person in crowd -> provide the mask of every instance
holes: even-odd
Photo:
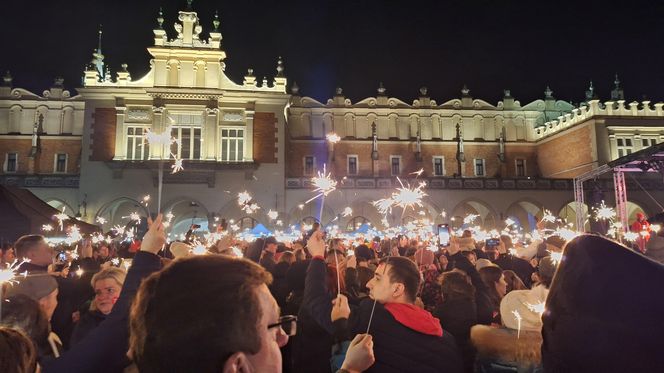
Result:
[[[526,286],[520,278],[514,271],[510,270],[504,270],[503,273],[506,284],[507,284],[506,293],[509,293],[514,290],[524,290],[528,288]]]
[[[355,256],[360,257],[369,261],[370,261],[376,258],[375,252],[365,244],[359,244],[355,249]]]
[[[218,256],[197,256],[178,260],[163,270],[151,276],[142,284],[132,308],[130,324],[131,332],[130,355],[141,373],[160,372],[282,372],[282,360],[279,348],[285,345],[296,330],[296,318],[292,316],[280,316],[279,309],[268,289],[271,278],[269,272],[248,260]],[[348,371],[363,371],[371,365],[370,343],[356,343],[346,357],[343,368]],[[184,329],[181,321],[198,320]]]
[[[542,362],[545,372],[664,372],[664,356],[661,352],[664,329],[662,318],[664,311],[664,298],[652,291],[664,282],[664,266],[607,239],[592,235],[581,235],[567,243],[549,290],[543,320]]]
[[[420,282],[420,275],[415,263],[403,257],[392,257],[381,260],[374,277],[367,285],[372,299],[365,299],[349,313],[348,326],[351,335],[369,332],[373,338],[376,363],[367,371],[372,372],[459,372],[463,370],[461,359],[452,335],[441,328],[439,321],[428,312],[414,305]],[[307,245],[313,257],[307,272],[303,308],[307,308],[318,324],[331,334],[335,332],[330,316],[333,304],[325,279],[326,267],[323,256],[325,249],[321,233],[313,234]]]
[[[120,268],[114,267],[109,267],[95,274],[91,281],[91,285],[95,292],[95,296],[88,312],[84,313],[74,329],[71,339],[71,344],[75,344],[79,342],[102,322],[111,312],[120,295],[126,276],[126,272]]]
[[[514,254],[516,251],[510,237],[506,235],[501,235],[500,239],[501,243],[499,247],[499,251],[498,256],[494,259],[491,260],[502,269],[514,271],[525,285],[527,287],[531,287],[531,277],[533,269],[528,261],[519,257]]]
[[[448,271],[449,260],[446,254],[441,253],[437,255],[436,265],[439,272],[439,273],[443,273]]]
[[[644,253],[647,244],[649,240],[651,235],[651,230],[650,225],[643,212],[637,212],[635,221],[629,226],[631,231],[639,234],[639,235],[635,242],[641,253]]]
[[[0,325],[2,326],[20,330],[30,338],[36,349],[37,356],[39,360],[46,359],[53,357],[54,353],[52,346],[49,342],[50,326],[46,315],[38,302],[26,295],[18,294],[4,299],[0,317]]]
[[[302,248],[294,250],[294,254],[297,262],[306,260],[306,254],[304,248]]]
[[[93,256],[94,260],[100,265],[101,265],[111,260],[110,250],[108,245],[102,242],[95,249],[94,247]]]
[[[0,254],[0,268],[5,268],[11,265],[16,259],[16,258],[13,245],[9,243],[4,243],[2,246],[2,250]]]
[[[479,273],[484,283],[488,289],[488,292],[492,307],[492,323],[500,324],[500,302],[507,292],[507,284],[504,277],[502,269],[497,266],[488,266],[481,269]]]
[[[276,265],[275,257],[277,248],[278,247],[278,243],[275,237],[271,236],[264,239],[264,247],[262,251],[262,254],[260,259],[259,264],[268,270],[269,272],[273,272]]]
[[[291,291],[287,279],[287,273],[295,259],[295,256],[292,252],[286,251],[281,256],[278,263],[275,265],[272,273],[273,277],[273,281],[269,288],[272,294],[277,301],[280,308],[285,308],[286,300]]]
[[[664,264],[664,229],[660,229],[660,230],[651,235],[650,240],[647,242],[646,247],[645,256],[659,263]]]
[[[397,236],[396,241],[397,239],[397,244],[398,254],[401,256],[406,256],[406,254],[409,248],[409,240],[407,236],[402,234]]]
[[[471,264],[475,265],[478,259],[476,254],[475,251],[461,251],[461,255],[462,255],[468,259],[471,263]]]
[[[419,293],[425,309],[430,312],[433,312],[436,307],[442,302],[442,295],[438,278],[440,274],[433,263],[434,263],[435,257],[434,253],[427,248],[422,247],[418,249],[415,255],[415,259],[423,279],[420,292]]]
[[[7,373],[33,373],[38,371],[36,351],[34,345],[28,336],[19,330],[0,326],[0,372]]]
[[[291,251],[284,251],[280,257],[278,263],[286,262],[289,266],[293,264],[296,260],[296,258],[295,254]]]
[[[450,332],[454,336],[462,357],[465,372],[472,371],[474,359],[474,351],[469,340],[471,327],[478,323],[476,301],[475,303],[476,292],[467,275],[460,271],[450,271],[442,274],[441,279],[442,302],[436,308],[433,315],[440,320],[441,326]]]

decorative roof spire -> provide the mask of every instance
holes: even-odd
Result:
[[[13,79],[10,73],[10,71],[6,71],[6,73],[3,78],[3,85],[6,86],[11,87],[12,85],[12,81]]]
[[[425,86],[424,86],[419,89],[420,95],[422,97],[429,97],[427,96],[428,92],[428,88]]]
[[[159,30],[163,30],[163,21],[164,23],[163,10],[161,6],[159,9],[157,20],[158,28]]]
[[[466,86],[468,85],[464,84],[462,90],[461,89],[462,97],[469,97],[470,95],[470,89]]]
[[[511,93],[512,92],[508,89],[504,89],[504,98],[512,98]]]
[[[615,84],[615,89],[619,89],[620,83],[620,81],[618,77],[618,76],[617,72],[615,75],[614,86]]]
[[[99,25],[98,36],[98,46],[97,51],[100,55],[102,52],[102,24]]]
[[[293,96],[298,96],[299,94],[299,87],[295,81],[294,81],[292,86],[291,87],[291,92]]]
[[[377,88],[377,92],[379,96],[385,96],[386,94],[386,89],[382,81],[380,82],[379,83],[379,87]]]
[[[594,88],[592,80],[591,79],[590,84],[588,89],[585,93],[586,97],[586,101],[589,101],[594,99],[597,97],[595,93],[595,88]]]
[[[335,90],[335,95],[338,96],[342,96],[343,94],[343,89],[341,87],[337,87]]]
[[[217,11],[215,11],[213,22],[213,32],[218,32],[219,30],[220,22],[218,13],[218,9]]]
[[[64,83],[64,78],[63,78],[60,76],[59,76],[54,79],[54,83],[53,87],[63,87]]]
[[[192,6],[193,0],[186,0],[187,4],[186,11],[191,11],[193,10]]]
[[[620,81],[618,77],[618,74],[616,72],[614,83],[615,87],[614,88],[611,92],[611,99],[615,101],[616,100],[624,100],[624,92],[622,88],[620,86]]]
[[[283,61],[281,55],[280,57],[279,55],[276,69],[277,71],[277,77],[283,77],[284,75],[284,68]]]
[[[552,97],[553,92],[547,84],[546,90],[544,91],[545,99],[553,99],[553,95]]]

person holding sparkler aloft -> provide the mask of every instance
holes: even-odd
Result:
[[[359,307],[352,308],[348,317],[348,328],[351,335],[355,335],[369,332],[373,338],[376,363],[367,372],[461,372],[463,368],[458,350],[451,334],[443,331],[438,320],[428,312],[414,305],[420,281],[420,275],[416,265],[408,259],[399,257],[391,257],[380,263],[372,280],[367,284],[372,300],[366,299],[360,303]],[[338,295],[334,305],[327,291],[325,280],[324,242],[321,232],[314,232],[307,246],[313,257],[308,269],[303,304],[320,325],[332,334],[336,331],[330,316],[333,308],[345,302],[342,295]]]

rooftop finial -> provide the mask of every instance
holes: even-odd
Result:
[[[284,75],[284,68],[283,61],[281,56],[279,56],[276,70],[277,70],[277,77],[283,77]]]
[[[463,97],[468,97],[470,92],[470,89],[466,86],[468,85],[464,84],[462,89],[461,92]]]
[[[63,87],[64,83],[64,78],[63,78],[59,76],[54,79],[54,87]]]
[[[615,76],[614,85],[615,83],[615,88],[618,89],[619,89],[620,81],[618,77],[618,75],[616,72]]]
[[[379,96],[384,96],[386,93],[386,89],[382,81],[380,82],[379,83],[379,87],[377,88],[377,92]]]
[[[11,87],[13,78],[12,77],[10,73],[10,71],[6,71],[6,73],[4,77],[3,78],[3,85]]]
[[[158,29],[163,29],[163,21],[164,23],[163,10],[160,6],[157,19]]]
[[[341,87],[337,87],[335,90],[335,94],[338,96],[342,96],[343,94],[343,89]]]
[[[292,95],[297,96],[299,95],[299,87],[296,82],[293,82],[293,85],[291,87],[291,91]]]
[[[428,92],[428,88],[424,86],[419,89],[420,95],[422,97],[427,97]]]
[[[552,97],[553,91],[549,88],[551,87],[547,86],[545,92],[544,90],[545,98],[548,99],[553,98],[553,95]]]
[[[191,11],[193,10],[192,7],[193,0],[187,0],[186,3],[187,1],[187,6],[186,11]]]
[[[213,22],[213,30],[214,32],[218,32],[219,30],[220,22],[219,18],[218,11],[215,11]]]
[[[99,24],[98,37],[98,53],[100,53],[101,55],[102,45],[102,24]]]
[[[511,98],[511,91],[508,89],[504,89],[504,98]]]

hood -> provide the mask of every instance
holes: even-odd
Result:
[[[396,321],[405,326],[420,333],[441,337],[443,332],[439,319],[435,318],[429,312],[414,305],[399,303],[386,303],[384,306],[387,311],[394,317]]]

